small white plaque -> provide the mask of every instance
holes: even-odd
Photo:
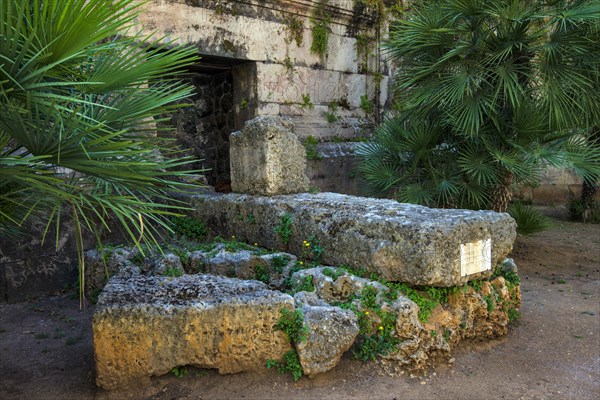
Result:
[[[470,243],[462,244],[460,246],[461,270],[461,276],[463,277],[485,271],[491,270],[491,238]]]

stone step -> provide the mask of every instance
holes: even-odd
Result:
[[[367,198],[330,193],[281,195],[269,197],[238,194],[222,194],[206,193],[192,196],[193,215],[206,223],[213,233],[227,238],[232,236],[264,247],[286,251],[302,256],[318,245],[323,251],[322,262],[331,265],[345,264],[357,268],[365,268],[390,281],[408,283],[412,285],[457,286],[471,280],[489,277],[495,268],[510,252],[516,235],[516,223],[507,213],[449,209],[435,209],[409,204],[402,204],[392,200]],[[283,236],[275,232],[287,231]],[[312,242],[307,247],[305,241]]]

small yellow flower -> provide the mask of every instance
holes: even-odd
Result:
[[[303,265],[303,262],[301,261],[298,263],[301,265]]]
[[[232,239],[236,239],[234,238],[237,236],[233,235],[231,237]]]
[[[380,327],[377,329],[382,330],[384,329],[383,326],[378,326]]]
[[[367,311],[366,310],[365,315],[369,315],[369,312]]]
[[[305,244],[308,242],[305,240],[302,242]]]
[[[306,241],[305,246],[309,247],[310,245],[311,244],[307,242]]]
[[[254,246],[258,246],[258,244],[256,243],[254,243]]]

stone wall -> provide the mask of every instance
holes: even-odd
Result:
[[[350,141],[370,135],[373,126],[388,100],[389,67],[379,53],[379,38],[386,29],[384,25],[376,29],[375,15],[359,1],[336,0],[305,2],[282,1],[186,0],[155,0],[146,4],[144,13],[138,18],[138,28],[147,31],[155,31],[158,37],[195,46],[202,57],[199,67],[210,66],[216,57],[223,63],[230,63],[232,73],[233,115],[235,130],[239,130],[245,121],[260,115],[282,116],[290,119],[295,125],[294,133],[302,140],[312,135],[321,143]],[[225,127],[214,128],[208,124],[199,127],[189,126],[185,134],[178,133],[178,137],[188,137],[180,144],[207,145],[209,149],[197,149],[193,153],[207,160],[201,165],[218,170],[207,175],[210,183],[227,178],[228,153],[219,145],[225,143],[224,133]],[[314,18],[324,11],[331,16],[326,54],[316,54],[311,51]],[[353,184],[323,175],[321,171],[329,169],[327,163],[316,159],[309,171],[315,186],[330,189],[339,181],[344,192],[352,191]],[[335,162],[344,165],[338,154]],[[218,160],[213,160],[216,153]]]
[[[61,220],[60,235],[56,238],[54,225],[50,226],[44,241],[45,224],[38,219],[32,218],[27,232],[16,238],[0,237],[0,302],[18,302],[44,294],[62,290],[67,286],[74,285],[77,281],[78,267],[75,235],[73,221],[65,217],[66,213]],[[92,235],[85,235],[84,240],[85,249],[94,246],[95,242]],[[115,234],[115,239],[119,238]]]
[[[553,167],[549,167],[542,177],[540,184],[534,187],[528,186],[522,186],[517,189],[515,196],[518,198],[529,201],[533,204],[538,205],[550,206],[567,204],[571,199],[580,197],[582,189],[582,179],[571,171],[564,169],[558,169]],[[600,192],[596,197],[600,200]]]

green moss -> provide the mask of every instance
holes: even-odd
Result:
[[[489,314],[495,310],[495,302],[494,298],[490,295],[486,295],[482,297],[485,301],[487,306],[487,310]]]
[[[257,251],[256,247],[250,245],[246,243],[233,239],[229,241],[222,241],[222,242],[225,246],[225,250],[229,252],[238,252],[243,250],[252,251]]]
[[[516,321],[520,318],[520,314],[519,311],[513,308],[512,308],[508,310],[508,313],[509,323],[512,323]]]
[[[511,284],[513,285],[517,285],[521,282],[520,278],[517,273],[512,270],[502,268],[500,265],[499,267],[497,267],[494,273],[491,278],[492,279],[497,278],[495,277],[502,276],[505,280],[506,282]]]
[[[177,246],[169,246],[169,250],[174,254],[179,257],[179,258],[183,265],[188,265],[190,262],[190,256],[189,252],[185,249]]]
[[[302,20],[298,17],[294,15],[288,15],[285,20],[286,20],[286,24],[287,34],[285,39],[288,44],[295,40],[298,47],[302,47],[303,39],[304,26]]]
[[[395,283],[389,283],[387,282],[385,283],[388,288],[395,289],[404,294],[419,306],[419,311],[418,315],[419,319],[423,322],[427,322],[427,321],[433,310],[439,303],[436,301],[422,295],[418,290],[414,289],[403,283],[399,284]]]
[[[179,277],[183,275],[184,273],[180,269],[172,267],[171,267],[164,269],[163,275],[169,277]]]
[[[238,50],[237,46],[232,42],[228,40],[224,40],[223,43],[223,47],[225,50],[226,51],[235,54],[237,54]]]
[[[469,281],[468,284],[470,286],[477,292],[481,291],[481,285],[483,283],[479,280],[472,280],[474,281]]]
[[[327,276],[331,278],[335,281],[341,276],[346,274],[345,270],[339,269],[334,269],[327,267],[322,270],[323,275]]]

